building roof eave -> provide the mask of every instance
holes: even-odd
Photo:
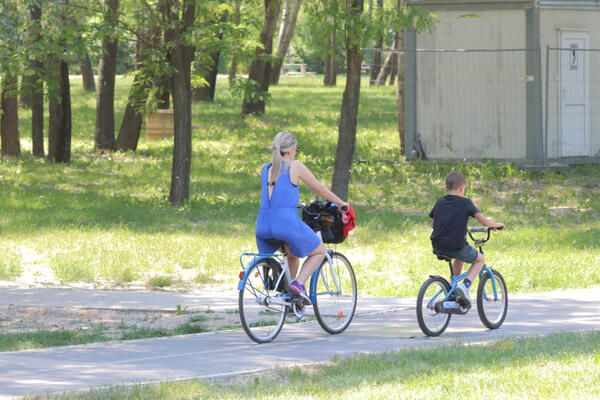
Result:
[[[421,6],[429,10],[479,10],[512,9],[520,9],[533,8],[538,6],[538,0],[408,0],[408,4],[417,5]]]

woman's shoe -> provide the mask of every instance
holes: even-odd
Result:
[[[303,299],[305,304],[310,305],[312,304],[308,295],[304,284],[301,284],[295,280],[289,285],[289,291],[299,296]]]

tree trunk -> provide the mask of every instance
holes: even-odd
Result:
[[[11,156],[20,156],[21,154],[18,124],[18,100],[17,95],[18,77],[9,74],[5,74],[2,80],[2,84],[0,100],[0,104],[2,115],[0,118],[0,145],[1,149],[0,153],[2,157]]]
[[[218,70],[218,66],[220,57],[220,50],[215,52],[211,53],[210,57],[212,61],[209,67],[203,69],[207,71],[203,75],[207,82],[207,85],[193,89],[193,101],[202,101],[213,102],[215,94]]]
[[[404,108],[405,104],[404,89],[404,67],[405,53],[398,53],[398,66],[397,89],[397,94],[398,106],[397,110],[398,118],[398,127],[401,150],[401,155],[406,155],[405,142],[405,115]],[[403,50],[405,49],[404,38],[404,31],[401,29],[396,36],[398,40],[397,47]],[[405,0],[398,0],[397,6],[401,9],[405,7]]]
[[[102,41],[102,45],[101,58],[99,66],[99,87],[97,97],[96,124],[95,137],[95,149],[101,151],[113,150],[115,137],[114,132],[114,93],[117,58],[118,42],[116,38],[105,36]],[[116,27],[118,15],[119,0],[105,0],[105,10],[104,23]]]
[[[384,63],[378,73],[377,78],[374,85],[384,85],[391,71],[392,63],[395,53],[393,52],[388,52],[387,56]],[[394,40],[392,48],[397,50],[397,42],[398,42],[395,38]]]
[[[21,78],[21,86],[20,95],[18,103],[19,107],[23,108],[28,109],[32,108],[32,87],[37,79],[37,77],[30,71],[25,71],[23,76]]]
[[[377,76],[381,68],[382,57],[381,56],[381,51],[375,50],[372,61],[370,71],[370,85],[376,84]],[[384,42],[384,37],[382,31],[378,36],[375,45],[375,49],[382,49]],[[383,9],[383,0],[378,0],[377,3],[378,8]]]
[[[44,136],[43,132],[44,126],[44,103],[43,82],[42,80],[38,80],[32,90],[32,123],[32,152],[35,157],[44,157]],[[44,65],[40,62],[35,60],[36,68],[42,69]]]
[[[41,79],[44,69],[44,63],[39,59],[34,59],[31,64],[31,72],[30,89],[32,116],[31,122],[32,126],[32,152],[35,157],[44,157],[44,140],[43,136],[44,122],[44,103],[43,80]],[[34,26],[34,32],[32,32],[32,37],[34,41],[38,41],[42,40],[40,20],[42,15],[42,10],[39,2],[32,2],[30,10],[30,18]]]
[[[58,68],[58,72],[55,78],[56,87],[49,97],[49,130],[48,134],[49,138],[48,159],[54,162],[69,162],[71,155],[71,111],[70,90],[68,65],[66,61],[62,60],[57,62],[53,67]]]
[[[237,73],[238,57],[239,46],[237,42],[233,44],[232,56],[228,79],[230,85],[232,84],[235,78]],[[241,18],[240,7],[241,9],[241,0],[235,0],[233,19],[233,21],[236,26],[240,24]]]
[[[364,0],[346,0],[346,6],[351,15],[345,26],[345,41],[347,57],[347,75],[346,84],[343,96],[339,125],[339,134],[332,183],[332,191],[344,200],[348,200],[348,190],[356,140],[356,133],[360,91],[362,57],[359,37],[362,31],[359,27],[360,22],[356,17],[362,13]]]
[[[80,58],[80,69],[82,77],[83,90],[86,92],[90,92],[91,91],[95,92],[96,90],[94,75],[89,55],[89,52],[86,51],[85,55]]]
[[[263,46],[256,48],[255,57],[251,65],[249,73],[249,81],[254,81],[257,83],[255,96],[249,99],[244,98],[242,106],[242,117],[251,114],[265,114],[265,98],[268,93],[271,75],[272,65],[269,59],[272,53],[272,45],[274,33],[280,11],[281,0],[264,0],[264,9],[265,13],[264,24],[260,36],[260,41]]]
[[[398,72],[398,61],[399,53],[392,54],[392,58],[390,70],[390,78],[389,85],[394,85],[396,76]]]
[[[300,9],[302,4],[302,0],[295,0],[291,12],[289,10],[290,0],[287,0],[286,5],[286,9],[289,11],[287,17],[284,10],[284,14],[280,28],[278,43],[277,56],[272,72],[272,77],[271,82],[278,85],[280,76],[281,68],[284,58],[288,51],[294,31]]]
[[[145,105],[147,98],[147,91],[151,85],[148,79],[142,79],[141,72],[138,71],[135,76],[131,87],[129,93],[128,101],[121,126],[118,135],[115,146],[116,150],[121,151],[136,151],[139,140],[142,123],[143,114],[140,110],[140,106]],[[139,69],[147,57],[146,48],[142,43],[143,40],[138,39],[136,43],[136,56],[137,68]]]
[[[157,79],[155,85],[158,89],[156,94],[157,104],[158,109],[170,109],[171,85],[171,80],[168,75],[163,75]]]
[[[194,56],[194,48],[183,43],[183,36],[194,24],[195,13],[194,2],[186,2],[180,23],[174,24],[179,19],[170,11],[170,20],[173,27],[169,28],[166,33],[167,42],[175,43],[169,54],[168,59],[175,70],[171,78],[171,87],[173,91],[174,121],[174,141],[172,173],[169,200],[173,205],[182,203],[189,198],[189,191],[191,160],[192,153],[191,148],[192,117],[191,110],[191,66]],[[177,0],[168,0],[169,11],[175,8],[172,2]]]
[[[193,101],[202,101],[213,102],[215,95],[219,62],[221,53],[220,49],[210,53],[211,64],[202,66],[199,58],[197,61],[197,68],[201,71],[203,76],[207,82],[207,85],[193,89]],[[219,20],[215,20],[215,23],[224,23],[228,17],[224,13]],[[223,34],[221,30],[217,36],[218,41],[221,42],[223,38]]]
[[[335,25],[333,28],[334,30],[329,37],[327,46],[328,52],[325,60],[324,71],[324,86],[336,86],[337,80],[336,50],[336,40]]]

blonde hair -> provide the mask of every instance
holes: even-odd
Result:
[[[293,134],[289,132],[279,132],[274,139],[273,144],[268,147],[273,153],[272,159],[271,176],[272,181],[270,182],[273,186],[278,179],[282,166],[284,167],[284,173],[289,167],[289,163],[286,163],[282,155],[296,148],[297,144],[297,140]]]

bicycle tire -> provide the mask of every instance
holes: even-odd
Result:
[[[245,284],[243,289],[239,291],[239,313],[242,326],[249,338],[258,343],[267,343],[273,341],[280,332],[284,324],[288,306],[278,305],[264,304],[266,299],[276,295],[276,291],[269,288],[269,282],[272,282],[272,273],[277,270],[277,267],[281,268],[280,264],[274,259],[259,260],[248,272]]]
[[[357,287],[355,275],[352,267],[350,263],[344,255],[333,251],[331,254],[332,266],[330,270],[328,261],[326,257],[317,270],[317,282],[315,286],[317,295],[315,296],[314,309],[315,316],[320,326],[327,332],[331,334],[338,334],[347,329],[354,316],[357,302]],[[333,269],[337,280],[337,285],[331,274]],[[332,286],[336,286],[335,293],[331,293]],[[337,286],[340,289],[338,294]]]
[[[508,306],[507,288],[503,276],[497,271],[492,269],[495,279],[496,287],[500,302],[499,311],[497,311],[495,317],[492,317],[491,308],[493,305],[498,310],[498,300],[494,300],[487,294],[490,293],[493,295],[493,287],[492,287],[489,273],[486,271],[483,273],[478,286],[477,295],[477,307],[479,316],[482,323],[489,329],[497,329],[502,325],[506,317]],[[489,283],[489,286],[486,290],[485,285]]]
[[[450,285],[443,277],[431,277],[425,281],[421,287],[417,299],[417,306],[416,311],[418,323],[420,328],[424,334],[431,337],[435,337],[440,335],[446,330],[451,318],[451,314],[447,313],[439,313],[432,309],[427,307],[427,305],[433,298],[435,295],[440,300],[450,291]],[[434,289],[430,294],[431,298],[427,298],[424,306],[424,301],[429,290],[435,283],[438,287],[438,289]],[[436,322],[430,322],[428,317],[435,317]],[[443,291],[443,295],[439,294],[439,290]]]

